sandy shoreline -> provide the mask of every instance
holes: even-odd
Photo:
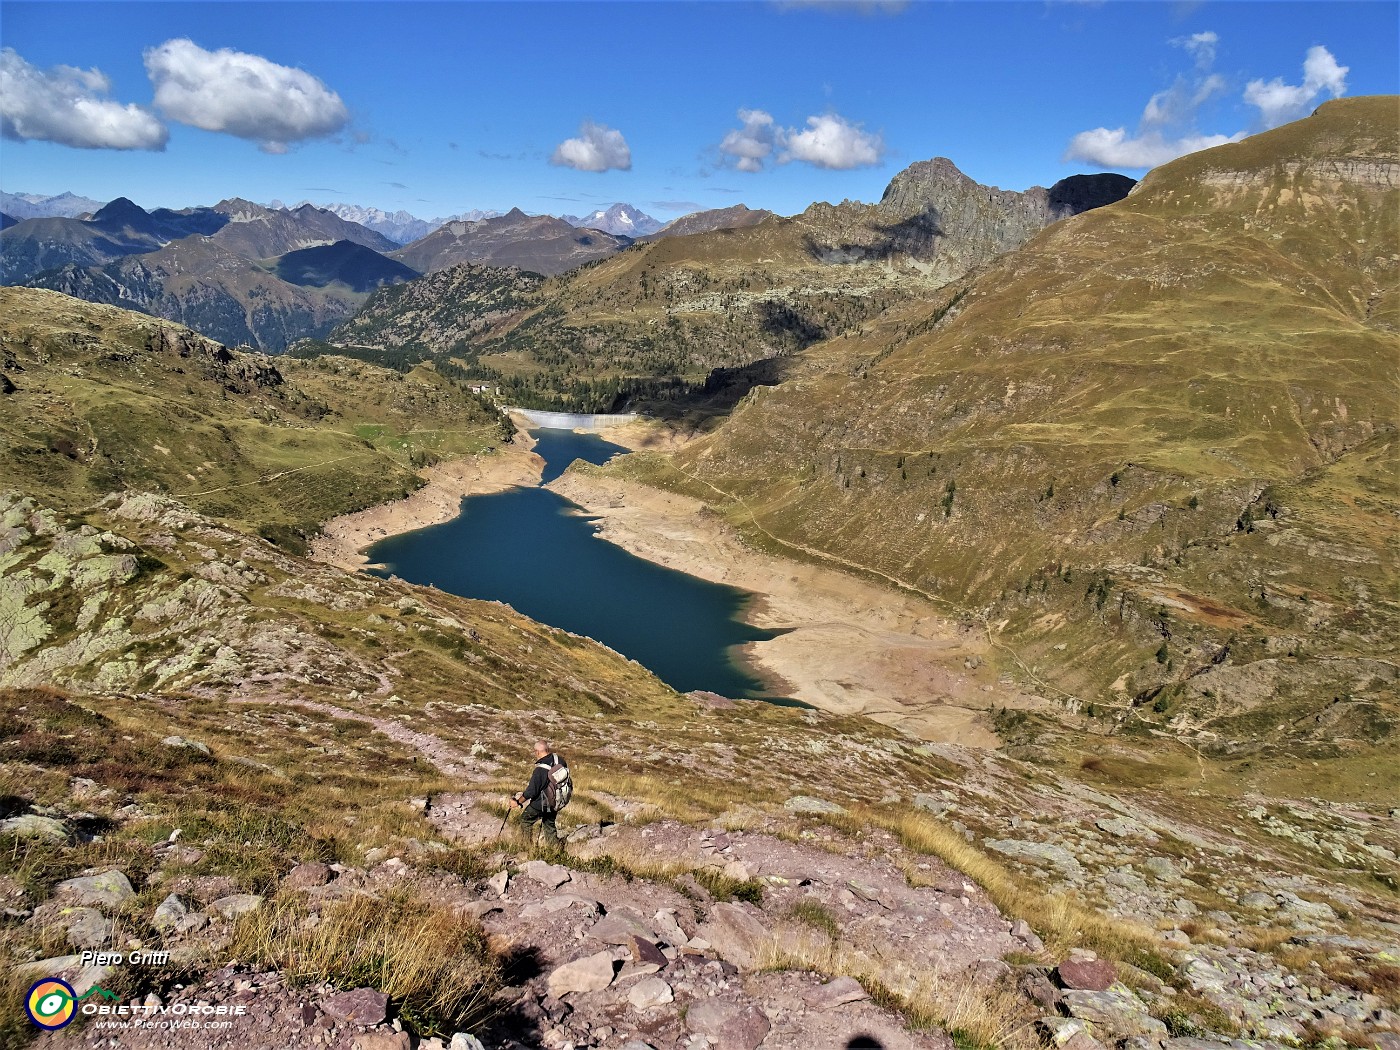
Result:
[[[602,537],[643,558],[706,579],[759,594],[745,618],[756,626],[787,631],[775,639],[745,646],[745,657],[759,677],[797,698],[827,712],[863,715],[923,739],[955,742],[970,746],[995,747],[999,742],[987,723],[986,712],[991,706],[1038,707],[1044,702],[1000,683],[986,660],[987,641],[979,631],[965,631],[926,602],[836,570],[766,555],[746,546],[730,527],[696,500],[624,481],[568,473],[547,486],[598,517]]]
[[[458,515],[463,497],[498,492],[518,485],[535,486],[541,478],[543,460],[531,450],[535,441],[519,430],[512,444],[495,451],[445,462],[421,471],[428,483],[407,498],[332,519],[322,525],[322,533],[311,542],[311,557],[353,572],[371,564],[361,551],[383,538],[451,520]]]
[[[744,646],[743,661],[776,694],[791,696],[828,712],[869,717],[918,738],[982,747],[999,746],[986,717],[990,706],[1034,708],[1045,702],[999,682],[986,659],[987,641],[980,631],[965,631],[929,603],[837,570],[760,553],[745,545],[728,524],[697,500],[630,482],[567,473],[546,486],[599,518],[600,536],[649,561],[757,595],[744,617],[755,626],[786,632],[773,639]],[[407,498],[330,520],[312,544],[312,557],[354,572],[369,564],[362,550],[383,538],[450,520],[459,513],[462,498],[539,484],[543,465],[530,435],[519,429],[514,442],[502,450],[437,465],[423,472],[429,483]],[[606,430],[606,439],[629,449],[671,451],[686,443],[688,436],[646,420]]]

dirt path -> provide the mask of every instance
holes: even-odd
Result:
[[[234,696],[229,698],[232,703],[263,704],[303,708],[331,717],[359,722],[370,726],[392,740],[413,749],[443,775],[467,781],[488,780],[498,767],[497,763],[489,759],[464,755],[437,737],[410,729],[402,723],[392,719],[379,718],[332,705],[298,698]]]
[[[984,747],[999,745],[984,716],[990,706],[1039,707],[1046,702],[999,682],[984,660],[990,644],[981,629],[964,630],[929,602],[829,568],[755,552],[699,501],[624,481],[568,474],[547,486],[599,516],[602,536],[639,556],[693,575],[759,594],[746,617],[757,626],[785,631],[776,638],[744,647],[752,668],[778,691],[835,713],[864,715],[921,738]]]

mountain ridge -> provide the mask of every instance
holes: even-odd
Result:
[[[1094,206],[1126,191],[1130,179],[1096,179],[1052,205],[1050,191],[1038,188],[1025,194],[979,186],[945,160],[914,165],[893,179],[882,204],[815,204],[791,219],[735,208],[697,218],[698,231],[687,235],[660,233],[538,287],[529,303],[513,302],[516,319],[451,336],[431,353],[442,354],[449,346],[483,378],[500,383],[513,404],[578,411],[613,411],[632,403],[690,397],[704,386],[715,369],[746,369],[764,361],[789,358],[806,347],[861,324],[895,304],[937,288],[1014,247],[1076,207]],[[405,333],[393,317],[378,316],[366,322],[385,333]],[[517,210],[497,223],[559,222],[527,218]],[[468,228],[448,226],[431,237],[469,236]],[[414,263],[407,248],[395,257]],[[415,338],[416,353],[431,352]],[[387,299],[366,306],[381,311]]]
[[[1007,672],[1085,704],[1196,729],[1203,749],[1259,748],[1264,722],[1285,738],[1338,696],[1393,703],[1397,681],[1394,609],[1371,598],[1396,584],[1381,552],[1394,498],[1397,327],[1396,194],[1397,146],[1392,99],[1331,101],[1306,120],[1164,165],[1121,201],[1052,226],[930,301],[902,304],[866,327],[814,348],[790,379],[743,402],[715,432],[667,460],[623,461],[616,470],[720,502],[738,526],[866,569],[957,605],[1024,654]]]

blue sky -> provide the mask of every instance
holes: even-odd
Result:
[[[978,181],[1018,190],[1081,171],[1120,170],[1132,175],[1182,149],[1264,129],[1333,97],[1400,91],[1395,3],[594,3],[550,3],[0,3],[0,189],[111,198],[123,194],[148,207],[208,204],[226,197],[353,202],[430,217],[481,208],[579,214],[611,201],[628,201],[663,219],[697,208],[743,203],[791,214],[815,200],[877,199],[892,175],[912,161],[943,154]]]

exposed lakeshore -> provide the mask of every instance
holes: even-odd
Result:
[[[748,547],[729,525],[694,499],[627,481],[569,472],[547,486],[599,518],[600,536],[638,556],[679,571],[756,594],[744,618],[756,626],[785,632],[776,638],[743,647],[748,668],[778,691],[829,712],[868,717],[919,738],[990,748],[1000,744],[985,717],[991,705],[1036,708],[1045,702],[1000,682],[986,659],[987,642],[980,632],[964,630],[923,601],[837,570],[769,555]]]
[[[321,534],[311,542],[311,557],[353,572],[371,564],[362,551],[384,538],[448,521],[458,515],[463,497],[490,494],[516,486],[535,485],[540,479],[544,461],[532,451],[535,442],[527,433],[518,430],[512,443],[498,450],[444,462],[421,471],[427,483],[406,498],[335,518],[323,524]]]
[[[964,630],[926,602],[835,569],[766,554],[749,547],[727,523],[693,499],[634,483],[590,474],[567,473],[546,486],[598,518],[600,536],[639,557],[692,576],[742,589],[756,595],[743,617],[755,626],[784,632],[774,639],[744,645],[741,658],[748,670],[773,690],[834,714],[866,716],[918,738],[992,748],[1000,743],[985,717],[990,706],[1037,708],[1044,701],[1001,683],[986,660],[987,640],[978,632]],[[312,546],[312,557],[354,571],[369,565],[363,549],[385,538],[450,520],[459,512],[462,498],[539,484],[543,463],[529,434],[519,429],[513,443],[498,451],[444,463],[423,471],[428,483],[407,498],[330,520]],[[688,440],[675,432],[642,421],[608,429],[606,439],[629,448],[669,450]]]

